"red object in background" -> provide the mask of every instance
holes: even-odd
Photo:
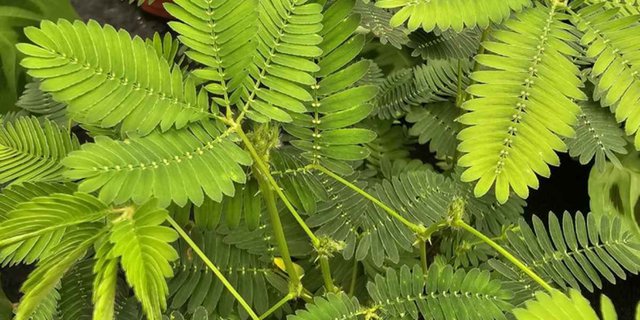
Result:
[[[143,11],[147,12],[154,15],[168,19],[174,18],[164,9],[163,4],[167,2],[173,2],[173,0],[156,0],[152,3],[154,4],[149,5],[147,0],[145,0],[141,7]]]

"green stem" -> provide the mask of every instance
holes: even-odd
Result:
[[[421,241],[419,246],[420,254],[421,265],[424,273],[426,275],[428,271],[427,250],[426,241]]]
[[[259,171],[257,172],[257,176],[261,192],[266,203],[267,211],[269,212],[271,223],[273,228],[274,234],[280,253],[280,255],[284,262],[287,273],[289,277],[290,292],[298,294],[301,285],[300,278],[291,258],[283,227],[278,212],[274,195],[271,187]]]
[[[402,223],[409,228],[414,232],[418,234],[422,234],[425,228],[409,221],[403,217],[397,212],[382,202],[365,191],[346,180],[320,165],[315,164],[310,166],[316,169],[331,177],[337,181],[343,184],[372,202],[381,208],[385,211],[390,215]]]
[[[351,280],[349,290],[349,295],[351,296],[354,294],[357,280],[359,266],[359,262],[358,261],[355,257],[353,258],[354,262],[351,275]]]
[[[327,256],[320,256],[319,259],[322,274],[325,286],[327,292],[337,292],[337,290],[334,284],[333,285],[333,281],[330,269],[329,261]]]
[[[457,92],[456,105],[459,109],[465,101],[466,95],[463,91],[462,88],[462,60],[458,60],[457,81]]]
[[[202,251],[182,228],[174,219],[169,216],[167,220],[183,239],[194,251],[200,258],[212,271],[216,276],[230,292],[245,310],[253,320],[261,320],[245,300],[242,297],[221,272]]]
[[[236,124],[236,133],[240,136],[256,164],[257,167],[267,181],[273,188],[273,189],[296,220],[311,240],[314,247],[318,246],[320,242],[319,240],[304,221],[283,192],[271,174],[268,167],[263,160],[258,154],[255,148],[240,126]]]
[[[493,248],[502,255],[513,264],[534,280],[536,282],[543,288],[548,291],[552,291],[554,289],[532,270],[521,261],[514,256],[505,249],[490,238],[485,235],[468,224],[461,220],[457,220],[452,223],[452,226],[460,227],[465,230],[469,232],[483,241]]]
[[[266,318],[277,310],[283,305],[289,301],[295,298],[295,296],[291,293],[289,293],[274,305],[268,310],[260,316],[260,319],[264,319]]]

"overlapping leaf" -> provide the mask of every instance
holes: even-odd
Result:
[[[470,112],[460,117],[459,121],[469,127],[462,130],[458,136],[461,141],[457,149],[465,154],[459,160],[458,165],[469,168],[461,175],[464,182],[477,181],[474,193],[478,196],[485,195],[494,184],[497,199],[501,202],[507,201],[511,190],[524,199],[529,195],[529,187],[536,189],[539,183],[536,174],[546,177],[550,175],[549,165],[559,165],[559,158],[554,151],[566,151],[566,146],[560,137],[569,137],[575,134],[572,125],[576,123],[580,108],[573,100],[583,100],[587,98],[580,89],[582,82],[578,76],[579,70],[569,58],[581,54],[574,48],[578,38],[573,34],[571,26],[566,23],[567,15],[560,11],[555,2],[550,8],[539,6],[525,11],[505,23],[504,28],[492,33],[492,40],[482,44],[490,53],[476,56],[477,63],[488,68],[473,73],[472,78],[479,83],[471,86],[466,90],[475,97],[467,102],[462,107]]]
[[[205,195],[218,202],[222,200],[223,195],[233,196],[235,191],[233,182],[244,183],[246,179],[245,173],[240,165],[250,165],[251,160],[247,153],[232,142],[229,131],[225,131],[219,123],[211,122],[201,122],[179,130],[173,130],[163,133],[156,132],[142,138],[133,138],[123,141],[117,141],[104,137],[97,137],[96,142],[83,145],[82,149],[69,155],[63,162],[67,169],[65,175],[72,179],[83,179],[79,186],[80,190],[88,192],[100,190],[100,198],[108,202],[122,203],[130,199],[137,203],[141,203],[153,197],[158,199],[163,206],[173,201],[182,207],[189,200],[199,206],[204,200]]]
[[[24,31],[33,44],[19,44],[18,48],[27,56],[21,63],[32,77],[42,79],[40,87],[43,91],[51,93],[54,99],[68,104],[67,109],[71,118],[81,123],[94,124],[109,128],[121,124],[121,131],[147,134],[160,125],[164,132],[173,126],[180,128],[191,122],[202,119],[208,109],[208,100],[205,95],[197,93],[194,83],[190,79],[185,80],[179,68],[174,68],[151,46],[138,37],[133,38],[124,30],[116,31],[111,25],[102,27],[92,20],[87,24],[77,21],[73,23],[61,19],[57,24],[44,20],[39,28],[31,27]]]

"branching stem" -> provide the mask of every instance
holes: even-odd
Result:
[[[476,229],[466,223],[460,219],[459,219],[452,222],[452,226],[461,228],[467,231],[486,243],[490,246],[530,277],[536,282],[543,288],[548,291],[552,291],[553,289],[550,285],[539,276],[532,270],[521,261],[510,253],[504,248],[488,237]]]
[[[239,125],[236,125],[236,131],[244,143],[256,164],[258,169],[273,188],[273,189],[296,220],[311,240],[314,247],[317,247],[320,241],[319,240],[305,222],[290,202],[277,183],[271,174],[268,167],[258,153],[252,143]]]
[[[295,298],[295,296],[293,293],[289,293],[275,304],[268,310],[260,316],[261,320],[266,318],[277,310],[283,305],[289,301]]]
[[[182,228],[173,218],[169,216],[167,220],[183,239],[201,259],[212,271],[216,276],[230,292],[245,310],[253,320],[260,320],[260,319],[250,306],[221,272],[214,264],[189,236]]]

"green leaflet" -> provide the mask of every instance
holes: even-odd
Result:
[[[324,297],[315,297],[313,303],[308,303],[306,306],[306,310],[298,310],[294,316],[289,317],[290,320],[330,320],[334,319],[353,320],[357,320],[364,319],[364,315],[367,310],[362,310],[357,298],[351,298],[344,293],[335,294],[331,293]]]
[[[588,300],[583,297],[576,289],[571,289],[568,296],[557,290],[555,290],[549,294],[541,291],[536,293],[535,300],[526,301],[526,308],[519,308],[514,310],[515,317],[519,320],[535,320],[533,319],[558,320],[572,318],[587,320],[598,320],[600,319],[590,305]],[[605,316],[604,320],[614,320]]]
[[[375,134],[369,130],[350,128],[368,116],[372,108],[371,102],[379,90],[373,85],[356,85],[370,68],[367,61],[352,63],[364,45],[364,37],[354,33],[360,22],[359,16],[350,14],[356,2],[354,0],[336,2],[326,9],[322,23],[323,28],[319,33],[324,39],[319,45],[323,52],[318,58],[319,71],[313,74],[315,78],[310,84],[310,99],[306,109],[308,113],[294,116],[292,124],[283,126],[285,130],[299,140],[293,140],[291,145],[303,151],[302,156],[313,162],[326,163],[361,160],[367,157],[368,151],[360,145],[369,142],[375,138]]]
[[[162,226],[168,216],[167,211],[157,208],[157,202],[152,200],[139,207],[128,207],[123,209],[121,216],[115,219],[109,232],[109,240],[113,245],[109,253],[110,257],[119,258],[129,284],[133,289],[135,295],[142,305],[143,310],[149,320],[161,320],[161,312],[166,309],[166,299],[169,292],[165,278],[173,277],[173,271],[169,262],[179,259],[176,251],[170,244],[179,238],[177,234],[172,228]]]
[[[457,141],[456,137],[462,126],[454,121],[460,114],[460,109],[455,107],[452,103],[446,102],[429,104],[423,107],[416,107],[412,109],[405,119],[414,125],[409,129],[409,134],[418,137],[418,142],[421,144],[429,143],[429,150],[436,153],[436,157],[443,159],[451,158],[455,157],[457,145]]]
[[[218,122],[201,122],[179,130],[172,130],[164,133],[156,132],[142,138],[133,138],[122,141],[115,141],[105,137],[97,137],[95,143],[83,145],[81,150],[71,154],[63,162],[67,169],[65,175],[72,179],[83,179],[79,186],[80,190],[88,192],[100,190],[100,198],[108,202],[123,203],[131,198],[137,203],[141,203],[153,197],[159,199],[161,205],[166,206],[172,201],[183,207],[189,199],[198,206],[204,201],[205,195],[217,202],[221,201],[223,195],[233,196],[235,192],[234,182],[245,183],[246,177],[241,165],[251,165],[251,160],[247,153],[232,142],[230,130],[225,131]]]
[[[199,69],[193,70],[193,74],[206,81],[206,89],[213,95],[216,103],[222,106],[228,106],[238,98],[232,98],[234,93],[241,85],[247,76],[247,66],[252,62],[252,58],[256,49],[256,42],[252,41],[257,31],[257,22],[258,12],[257,7],[258,1],[254,0],[244,1],[234,1],[230,0],[211,2],[188,0],[179,0],[166,5],[167,11],[181,22],[169,22],[170,27],[179,34],[178,40],[190,49],[185,54],[203,66]]]
[[[469,61],[465,59],[445,59],[443,60],[430,60],[426,63],[410,69],[402,69],[390,74],[380,86],[380,91],[378,95],[374,112],[380,119],[393,119],[400,118],[408,113],[412,106],[418,106],[422,104],[446,101],[457,94],[458,76],[458,70],[463,72],[462,76],[463,85],[466,85],[469,81],[466,75],[471,68]]]
[[[16,104],[16,106],[22,109],[26,112],[41,119],[48,119],[61,125],[68,125],[68,120],[66,114],[66,104],[57,102],[53,99],[51,94],[46,93],[39,89],[39,81],[35,81],[27,84],[22,94]]]
[[[569,153],[572,157],[579,157],[580,164],[588,164],[591,160],[595,159],[595,168],[601,171],[605,170],[606,160],[619,164],[618,155],[623,155],[627,154],[626,146],[627,142],[624,136],[624,132],[616,121],[614,117],[606,108],[602,108],[598,103],[591,101],[587,101],[580,104],[581,111],[578,117],[578,123],[576,127],[576,136],[567,141]]]
[[[554,214],[549,214],[548,227],[535,215],[531,227],[522,219],[519,224],[520,233],[507,232],[508,246],[516,256],[521,259],[543,277],[552,281],[563,289],[583,287],[590,291],[602,287],[602,277],[611,283],[615,283],[617,278],[626,279],[625,270],[634,274],[638,272],[640,267],[640,256],[639,245],[640,241],[637,236],[620,217],[604,214],[590,213],[585,216],[579,212],[573,217],[566,211],[560,219]]]
[[[429,269],[425,276],[422,269],[416,265],[412,269],[405,265],[396,270],[391,268],[387,269],[386,276],[376,275],[375,280],[368,283],[367,289],[376,306],[381,309],[381,318],[386,319],[419,319],[419,315],[425,318],[442,319],[506,319],[504,312],[511,307],[508,301],[509,293],[501,288],[501,282],[491,278],[489,271],[454,269],[450,266],[441,267],[434,264]]]
[[[409,30],[413,31],[421,27],[426,31],[431,31],[437,27],[441,30],[453,29],[457,32],[461,31],[465,28],[474,28],[476,25],[486,29],[490,23],[499,23],[508,18],[512,11],[520,11],[531,4],[531,0],[487,0],[480,2],[473,0],[381,0],[376,2],[377,6],[383,8],[401,8],[390,20],[391,26],[398,26],[406,22]]]
[[[70,117],[80,123],[95,124],[108,128],[121,124],[121,131],[147,134],[159,125],[164,132],[172,126],[179,128],[202,118],[209,108],[206,95],[198,93],[192,81],[184,78],[178,68],[173,68],[153,47],[138,37],[133,38],[123,30],[117,31],[111,26],[102,27],[92,20],[87,24],[77,21],[73,23],[61,19],[57,24],[47,21],[42,22],[40,28],[30,27],[25,30],[26,35],[34,44],[19,44],[18,49],[27,56],[21,63],[33,77],[42,79],[40,89],[51,94],[56,101],[67,103]]]
[[[241,96],[247,116],[258,122],[265,122],[269,119],[275,119],[282,122],[292,122],[292,117],[286,112],[300,113],[306,110],[303,103],[314,100],[306,87],[315,84],[315,79],[309,74],[321,69],[312,61],[324,52],[319,46],[323,40],[319,33],[323,28],[322,5],[304,0],[264,0],[259,2],[260,8],[257,35],[257,49],[248,71],[251,80],[246,83],[243,89],[245,91]]]
[[[566,146],[559,136],[570,137],[575,134],[572,125],[576,123],[580,108],[573,100],[585,100],[586,96],[580,89],[582,82],[578,76],[579,70],[569,58],[580,54],[574,47],[577,37],[571,33],[571,26],[564,22],[569,18],[554,5],[550,8],[539,6],[525,11],[505,23],[505,27],[492,33],[492,39],[482,44],[491,53],[476,55],[477,62],[488,68],[473,73],[471,78],[478,83],[467,88],[467,92],[475,97],[462,105],[469,112],[459,117],[458,121],[468,126],[457,135],[461,141],[457,149],[465,154],[459,160],[458,165],[469,168],[462,174],[462,181],[476,181],[475,196],[485,195],[493,185],[497,199],[502,203],[508,199],[511,190],[524,199],[529,195],[529,187],[536,189],[538,185],[537,174],[547,178],[550,173],[549,165],[560,165],[556,151],[566,151]]]
[[[586,57],[596,59],[590,74],[595,83],[594,96],[604,106],[609,106],[614,113],[618,122],[625,121],[625,131],[627,135],[635,134],[640,127],[640,114],[635,108],[640,101],[640,79],[638,75],[640,68],[640,25],[636,16],[617,17],[618,8],[605,10],[603,3],[582,9],[572,16],[576,25],[584,34],[580,42],[586,49]],[[635,141],[636,150],[640,148],[640,138],[636,134]]]
[[[69,135],[63,127],[59,127],[56,123],[46,120],[42,124],[34,117],[21,117],[11,121],[4,121],[0,127],[0,183],[11,183],[45,181],[63,181],[62,173],[63,169],[61,161],[68,153],[79,148],[79,143],[75,135]]]

